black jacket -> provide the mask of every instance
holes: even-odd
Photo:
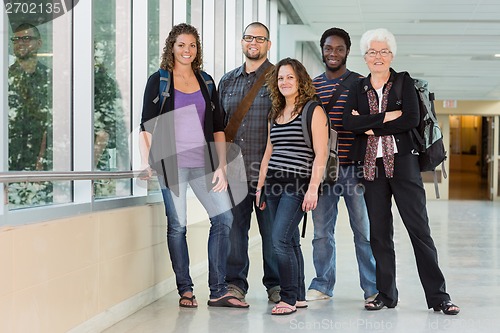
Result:
[[[158,175],[163,176],[164,183],[163,185],[169,188],[176,194],[178,194],[178,169],[176,153],[175,136],[175,127],[171,117],[157,117],[162,114],[168,113],[174,110],[174,104],[175,94],[174,81],[172,77],[169,91],[170,95],[165,102],[164,110],[160,110],[160,101],[154,102],[159,94],[160,73],[157,71],[150,76],[146,85],[143,103],[143,107],[140,128],[153,134],[150,152],[150,164],[152,168],[156,170]],[[204,135],[207,146],[205,157],[205,169],[207,175],[216,170],[219,163],[217,154],[213,145],[215,132],[222,132],[224,129],[224,115],[219,103],[218,94],[215,88],[215,84],[211,96],[200,72],[194,72],[199,83],[202,94],[205,100],[206,106],[205,118],[203,126]],[[207,178],[207,188],[212,189],[211,179]],[[185,131],[191,131],[192,129],[186,127]]]
[[[410,76],[402,73],[397,73],[391,68],[391,74],[388,82],[394,82],[396,75],[404,75],[402,97],[402,101],[398,101],[396,94],[392,87],[389,93],[388,102],[386,111],[402,110],[402,116],[393,121],[383,123],[384,117],[384,112],[370,115],[367,92],[374,89],[370,82],[371,74],[366,78],[359,80],[352,86],[344,109],[343,118],[343,125],[345,129],[355,133],[355,140],[349,154],[349,158],[355,161],[363,161],[365,156],[368,135],[364,134],[366,130],[372,130],[376,136],[389,135],[393,135],[396,143],[399,155],[411,153],[416,147],[413,137],[410,130],[419,124],[420,117],[418,103],[418,98],[414,87],[413,80]],[[360,115],[356,116],[352,115],[352,110],[358,111]],[[383,88],[385,92],[386,84]]]

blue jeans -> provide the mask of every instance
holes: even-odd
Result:
[[[280,193],[273,193],[274,191],[267,192],[266,209],[269,211],[272,223],[272,241],[274,250],[278,261],[281,291],[280,292],[281,300],[291,305],[295,305],[296,301],[301,301],[305,300],[305,287],[304,262],[300,244],[300,235],[298,226],[304,215],[301,205],[305,196],[301,193],[290,193],[285,191]]]
[[[272,240],[271,238],[272,226],[270,222],[269,213],[267,210],[262,211],[255,206],[255,188],[249,184],[248,193],[245,199],[235,207],[233,209],[234,221],[230,233],[230,253],[227,263],[227,269],[226,282],[239,288],[246,294],[249,288],[247,279],[249,270],[248,243],[249,238],[248,233],[250,228],[252,211],[255,211],[262,242],[263,268],[264,275],[262,281],[268,291],[273,288],[279,286],[279,276],[277,260],[272,247]]]
[[[317,290],[332,297],[336,278],[336,251],[334,235],[338,212],[338,201],[342,195],[348,210],[350,225],[354,235],[354,242],[361,287],[364,292],[365,299],[377,292],[376,283],[376,267],[370,244],[370,228],[367,210],[364,198],[364,190],[357,173],[357,167],[353,165],[340,167],[338,181],[334,184],[323,184],[322,193],[319,197],[317,207],[312,213],[314,227],[313,250],[313,260],[316,272],[316,276],[308,288]]]
[[[186,239],[187,223],[187,207],[186,192],[188,183],[207,212],[211,223],[208,241],[208,259],[209,265],[208,280],[210,291],[210,298],[218,298],[227,293],[227,285],[225,281],[227,256],[229,252],[229,235],[233,219],[229,197],[227,192],[215,192],[207,190],[205,168],[179,168],[179,197],[174,194],[167,188],[162,189],[167,218],[167,243],[173,268],[176,278],[176,282],[179,295],[193,290],[193,283],[189,271],[189,257]]]

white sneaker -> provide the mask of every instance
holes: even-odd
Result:
[[[306,296],[306,300],[309,301],[322,300],[326,300],[330,298],[331,297],[317,290],[313,289],[309,289],[307,292]]]

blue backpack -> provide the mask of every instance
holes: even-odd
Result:
[[[169,71],[159,68],[160,79],[159,90],[159,95],[152,101],[156,104],[160,100],[161,105],[159,114],[163,110],[166,99],[170,97],[170,93],[169,93],[171,82],[171,74]],[[200,71],[208,90],[210,97],[215,89],[215,84],[210,76],[206,72]]]

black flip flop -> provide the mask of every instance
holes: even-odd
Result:
[[[217,300],[210,300],[207,302],[208,306],[217,307],[223,307],[242,308],[249,308],[249,304],[243,305],[235,304],[230,302],[232,299],[240,301],[237,297],[230,295],[232,296],[226,296],[221,298]]]
[[[179,300],[179,305],[180,307],[189,308],[197,308],[198,305],[194,304],[194,300],[197,298],[193,295],[192,297],[182,296],[181,297]],[[190,301],[191,304],[184,304],[181,302],[185,300]]]

